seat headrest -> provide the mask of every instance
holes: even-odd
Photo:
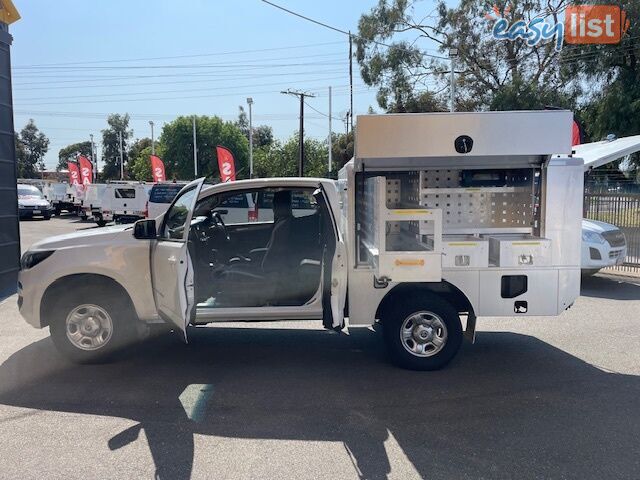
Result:
[[[291,202],[291,191],[279,191],[275,193],[273,199],[273,207],[274,219],[275,219],[292,215]]]

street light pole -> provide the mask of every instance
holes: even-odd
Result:
[[[154,123],[153,121],[149,121],[149,124],[151,128],[151,151],[152,155],[155,155],[155,151],[154,132]]]
[[[90,134],[90,140],[91,156],[91,160],[94,166],[93,175],[93,181],[97,183],[98,169],[97,156],[96,154],[94,142],[94,138],[93,134]]]
[[[198,174],[198,164],[197,147],[196,124],[196,118],[195,114],[192,118],[193,140],[193,151],[194,167],[194,171],[195,175],[194,178],[197,178]]]
[[[455,65],[455,60],[458,54],[458,48],[449,48],[449,56],[451,64],[450,79],[450,111],[453,112],[455,111],[455,69],[454,71]]]
[[[253,178],[253,140],[252,117],[252,108],[253,100],[251,96],[246,99],[248,105],[249,111],[249,178]]]
[[[329,124],[328,151],[328,169],[329,175],[331,175],[332,167],[332,88],[330,85],[328,88],[329,99],[328,112],[329,110],[328,117]]]
[[[124,178],[124,173],[123,152],[123,137],[122,132],[119,132],[119,148],[120,158],[121,176],[121,180],[125,179]]]

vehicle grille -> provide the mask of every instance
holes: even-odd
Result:
[[[611,231],[606,231],[601,234],[604,238],[610,245],[612,247],[620,247],[625,246],[626,242],[624,234],[621,230],[613,230]]]

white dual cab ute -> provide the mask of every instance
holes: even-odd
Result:
[[[309,178],[280,178],[239,181],[208,186],[202,178],[184,186],[164,215],[134,224],[56,237],[35,244],[23,257],[19,283],[20,312],[33,327],[49,327],[57,348],[76,362],[103,359],[142,335],[152,323],[167,323],[187,340],[191,326],[228,321],[311,320],[335,330],[380,324],[392,360],[401,367],[420,370],[440,369],[457,354],[464,332],[473,341],[477,317],[512,316],[556,316],[571,306],[579,294],[581,223],[583,195],[583,160],[571,154],[572,113],[563,111],[372,115],[358,117],[355,157],[341,170],[338,181]],[[231,217],[227,208],[258,194],[268,197],[273,219],[249,222],[244,214]]]

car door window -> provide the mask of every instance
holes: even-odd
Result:
[[[170,240],[183,240],[187,221],[189,214],[189,210],[192,204],[195,193],[195,186],[181,195],[170,208],[165,216],[161,237]]]
[[[198,203],[195,210],[194,217],[207,216],[212,212],[217,211],[226,225],[243,224],[249,222],[250,211],[253,211],[251,193],[244,191],[231,191],[222,193],[205,198]]]

